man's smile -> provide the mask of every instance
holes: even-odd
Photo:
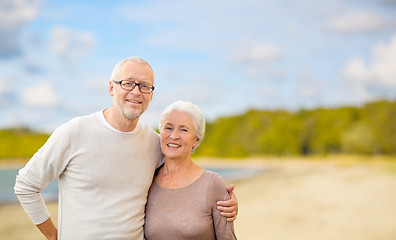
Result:
[[[142,104],[142,101],[134,100],[130,99],[132,100],[128,100],[128,98],[126,101],[133,104]]]

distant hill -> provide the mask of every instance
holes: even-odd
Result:
[[[387,154],[392,155],[396,154],[396,101],[387,101],[383,100],[366,104],[362,107],[343,107],[331,109],[321,108],[310,110],[301,110],[296,112],[251,110],[242,115],[220,118],[213,122],[208,124],[205,137],[195,154],[198,155],[225,157],[241,157],[263,155],[301,155],[324,154],[365,154],[369,155],[380,154]]]
[[[4,129],[0,130],[0,159],[25,158],[29,158],[45,143],[49,136],[48,134],[36,132],[26,128],[12,128],[10,129]]]
[[[296,112],[252,110],[248,111],[242,115],[219,118],[213,122],[207,123],[205,138],[194,154],[194,156],[235,157],[241,157],[267,155],[303,155],[326,154],[361,154],[372,155],[377,154],[396,155],[396,101],[384,101],[371,102],[361,107],[320,108],[311,110],[301,110]],[[49,134],[40,133],[24,128],[0,130],[0,159],[29,158],[48,140]]]

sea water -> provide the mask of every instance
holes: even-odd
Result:
[[[19,169],[0,169],[0,204],[13,203],[19,202],[14,192],[14,188],[16,177],[18,173]],[[217,168],[211,167],[206,169],[217,173],[226,181],[230,182],[239,180],[251,177],[263,171],[262,169],[252,168]],[[42,196],[46,202],[57,201],[58,195],[58,181],[54,181],[47,186],[42,192]]]
[[[14,192],[14,188],[16,177],[18,173],[19,169],[0,169],[0,204],[11,203],[19,202]],[[56,201],[58,197],[58,181],[55,181],[51,183],[42,191],[42,195],[45,201]]]

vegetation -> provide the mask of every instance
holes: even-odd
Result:
[[[6,129],[0,130],[0,159],[6,159],[17,158],[22,159],[29,158],[45,143],[49,136],[48,134],[34,132],[26,128],[14,128],[12,129]]]
[[[279,156],[296,155],[358,154],[371,155],[396,155],[396,101],[389,101],[385,100],[366,104],[362,107],[344,107],[333,109],[322,108],[311,110],[301,110],[297,112],[275,111],[265,111],[251,110],[240,116],[235,116],[218,119],[212,123],[207,124],[206,137],[194,155],[201,156],[232,157],[242,157],[262,155],[275,155]]]
[[[374,155],[396,155],[396,101],[388,101],[384,100],[366,104],[361,107],[344,107],[332,109],[321,108],[310,110],[301,110],[297,112],[251,110],[242,115],[220,118],[213,122],[207,124],[206,132],[204,140],[193,156],[229,157],[234,158],[253,156],[274,155],[278,156],[303,155],[351,154]],[[45,142],[49,136],[47,134],[39,133],[24,128],[0,130],[0,159],[23,158],[30,158]]]

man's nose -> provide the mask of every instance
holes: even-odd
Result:
[[[139,86],[137,85],[136,84],[130,92],[134,94],[141,94],[140,89],[139,91]]]

